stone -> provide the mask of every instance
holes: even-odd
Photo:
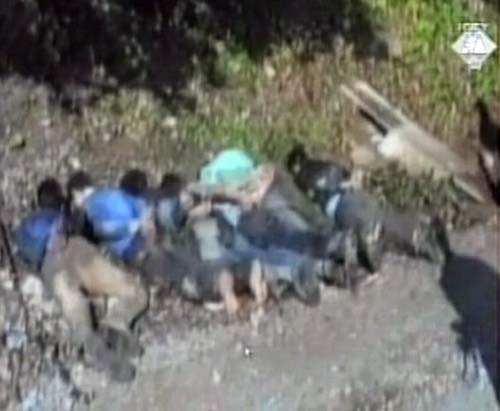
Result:
[[[26,300],[30,303],[37,305],[41,305],[43,301],[44,293],[44,287],[42,281],[37,277],[33,275],[28,275],[22,280],[21,285],[21,291]]]

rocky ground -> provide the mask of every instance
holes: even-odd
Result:
[[[496,224],[478,226],[453,235],[453,245],[459,255],[440,273],[426,263],[388,254],[378,278],[364,286],[357,297],[329,287],[323,291],[323,303],[313,310],[290,300],[270,307],[265,316],[228,324],[223,315],[209,314],[194,306],[172,299],[164,301],[157,297],[151,312],[141,325],[146,353],[139,362],[137,379],[130,385],[120,386],[107,381],[104,376],[82,367],[76,359],[76,354],[64,345],[65,328],[58,317],[57,307],[41,298],[40,284],[21,270],[19,283],[8,268],[1,271],[0,320],[3,325],[0,358],[0,409],[31,411],[84,409],[161,410],[324,410],[493,410],[497,407],[493,389],[494,365],[490,353],[495,350],[496,287],[499,248]],[[118,141],[96,146],[86,146],[71,138],[72,118],[50,103],[47,90],[14,78],[0,83],[0,177],[2,216],[10,226],[31,206],[34,184],[43,176],[53,172],[62,177],[79,164],[111,180],[120,169],[135,162],[146,167],[153,167],[133,142]],[[483,361],[479,380],[466,384],[461,380],[463,323],[478,346]]]

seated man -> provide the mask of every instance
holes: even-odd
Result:
[[[197,212],[193,195],[183,190],[171,195],[167,186],[177,186],[181,183],[176,175],[166,174],[163,178],[162,183],[158,189],[149,187],[145,173],[138,169],[131,169],[124,173],[120,181],[119,188],[97,188],[88,174],[82,171],[78,171],[70,177],[67,188],[71,206],[71,213],[80,230],[85,236],[98,244],[102,244],[112,257],[128,265],[137,266],[147,253],[153,246],[157,236],[157,229],[172,233],[178,231],[183,225],[188,215]],[[207,205],[200,204],[202,209]]]
[[[156,194],[155,217],[160,236],[165,244],[172,244],[176,237],[190,219],[194,218],[198,215],[204,216],[210,212],[210,200],[204,201],[201,196],[187,190],[187,186],[185,182],[179,175],[172,173],[166,173],[162,178],[159,189]]]
[[[163,243],[159,246],[153,241],[139,243],[143,247],[140,254],[133,262],[147,280],[159,283],[168,288],[173,287],[183,296],[193,301],[202,302],[222,299],[229,314],[234,315],[239,307],[236,295],[237,288],[249,284],[251,274],[247,269],[245,273],[239,273],[223,261],[204,263],[187,247],[172,246],[188,219],[207,209],[208,202],[198,202],[195,196],[183,189],[184,183],[179,176],[169,173],[165,174],[158,189],[149,188],[145,173],[138,169],[130,169],[120,179],[120,191],[146,204],[153,212],[144,217],[150,219],[150,224],[154,224],[157,232],[153,236],[155,241],[158,234]],[[108,225],[114,220],[117,227],[121,220],[123,225],[132,223],[137,215],[132,212],[127,216],[123,214],[119,220],[117,213],[101,212],[98,218],[93,219],[94,223],[101,226]],[[123,229],[123,240],[134,235],[143,235],[140,233],[132,234]],[[112,208],[112,199],[108,191],[107,200]],[[101,229],[100,234],[105,242],[109,237],[104,236]],[[255,292],[257,300],[261,293]],[[128,203],[133,203],[127,198]]]
[[[66,217],[63,211],[64,198],[61,187],[55,179],[50,178],[43,181],[38,187],[37,198],[39,210],[23,221],[16,231],[15,239],[19,254],[26,261],[41,275],[42,280],[50,293],[54,296],[61,306],[64,318],[69,323],[73,342],[84,349],[84,353],[89,356],[96,366],[103,367],[117,381],[130,381],[136,372],[126,357],[139,353],[140,347],[130,330],[133,321],[146,309],[147,297],[145,290],[137,280],[106,260],[96,248],[82,238],[66,236]],[[89,305],[91,296],[105,296],[114,299],[106,315],[101,321],[97,330],[94,329]]]
[[[97,188],[88,174],[82,171],[78,171],[72,175],[68,181],[67,188],[72,219],[78,227],[76,230],[90,240],[103,245],[105,250],[115,259],[131,266],[141,259],[150,242],[154,241],[153,208],[151,203],[147,198],[136,195],[132,195],[120,188]],[[131,183],[126,180],[121,183],[126,185]]]
[[[378,222],[382,225],[383,238],[389,244],[399,250],[428,259],[432,262],[442,265],[445,261],[445,253],[439,241],[436,228],[437,221],[425,217],[415,212],[400,213],[390,209],[384,209],[373,196],[360,190],[349,187],[348,172],[341,166],[333,162],[308,158],[303,147],[299,144],[288,154],[287,166],[300,189],[312,196],[321,206],[324,212],[331,220],[335,226],[341,229],[349,228],[361,232],[366,231],[366,227]],[[365,233],[360,237],[366,237]]]

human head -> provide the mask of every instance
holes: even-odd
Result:
[[[146,172],[144,170],[137,168],[131,168],[124,173],[121,178],[119,183],[119,187],[124,191],[131,195],[136,196],[141,196],[145,194],[148,188],[148,180]]]
[[[71,205],[74,207],[81,208],[86,198],[94,191],[95,187],[94,183],[90,175],[86,171],[80,170],[73,173],[68,180],[66,187],[67,191],[67,195]]]
[[[304,146],[300,143],[296,143],[289,152],[286,159],[286,163],[287,171],[293,175],[297,174],[300,170],[302,166],[303,161],[307,158],[307,155]]]
[[[37,191],[37,204],[39,208],[46,209],[55,209],[60,210],[64,204],[65,199],[64,197],[63,190],[59,182],[53,177],[47,177],[38,184]]]
[[[178,196],[181,192],[185,185],[185,181],[179,174],[173,173],[165,173],[161,179],[160,188],[161,193],[163,197],[174,197]]]

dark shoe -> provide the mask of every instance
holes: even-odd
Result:
[[[347,233],[345,243],[345,255],[343,265],[343,286],[350,290],[351,292],[356,293],[358,283],[357,278],[359,270],[359,259],[360,245],[359,238],[351,231]]]
[[[352,290],[354,285],[359,266],[358,261],[358,238],[352,230],[348,230],[342,232],[340,237],[336,240],[337,242],[336,246],[330,254],[331,259],[331,263],[322,267],[320,278],[327,283],[350,289]]]
[[[133,381],[135,377],[136,373],[135,367],[127,361],[118,359],[118,361],[114,361],[109,363],[108,368],[109,374],[112,379],[117,382],[122,383],[127,383]]]
[[[128,359],[118,355],[107,347],[104,339],[97,335],[93,335],[85,344],[84,347],[85,353],[91,365],[107,373],[114,380],[121,383],[131,382],[135,377],[136,372],[134,366],[129,363]]]
[[[309,306],[315,306],[319,305],[321,298],[319,278],[313,271],[309,270],[309,267],[305,267],[299,270],[296,276],[293,281],[294,290],[296,294],[300,301]]]
[[[143,352],[143,349],[135,336],[131,333],[109,326],[103,326],[99,329],[99,333],[104,340],[107,347],[118,355],[122,357],[132,358],[142,356]]]
[[[268,286],[271,297],[277,301],[281,300],[283,296],[287,291],[290,287],[290,284],[283,281],[276,280],[272,281],[268,281]]]
[[[441,267],[444,266],[448,258],[451,253],[447,234],[445,226],[439,218],[434,218],[429,222],[422,223],[414,236],[414,243],[415,253],[420,256]]]
[[[358,256],[360,264],[364,267],[371,273],[377,272],[380,268],[382,261],[384,251],[383,232],[383,224],[379,221],[374,221],[368,224],[364,224],[356,231],[358,242]]]

